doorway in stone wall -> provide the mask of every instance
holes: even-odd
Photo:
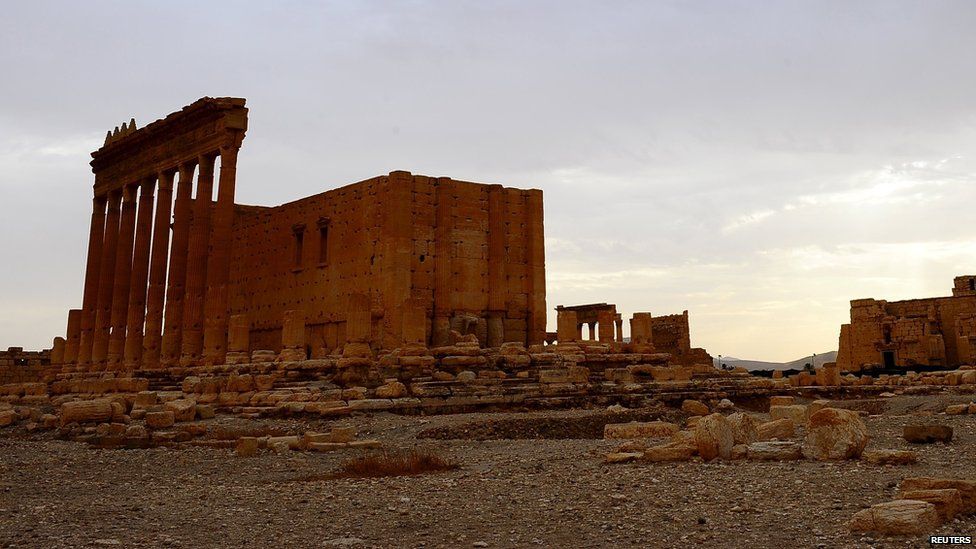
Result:
[[[882,354],[883,364],[885,368],[893,368],[896,366],[895,361],[895,351],[883,351]]]

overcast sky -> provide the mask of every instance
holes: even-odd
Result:
[[[394,170],[544,190],[548,305],[609,301],[625,314],[690,312],[693,343],[715,354],[779,361],[836,349],[839,325],[848,318],[850,298],[898,299],[949,294],[953,276],[976,272],[976,2],[876,2],[540,2],[48,2],[6,2],[0,26],[0,346],[49,347],[53,336],[64,334],[67,309],[81,306],[93,176],[87,163],[108,129],[134,116],[142,126],[203,96],[246,96],[250,110],[249,131],[239,158],[237,202],[270,206]]]

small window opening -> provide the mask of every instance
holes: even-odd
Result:
[[[422,264],[424,262],[426,257],[424,256],[426,255],[422,254],[419,256],[419,260]]]
[[[299,268],[302,266],[302,262],[304,243],[304,226],[296,226],[293,230],[295,239],[293,263],[295,268]]]
[[[328,260],[328,225],[319,226],[319,263],[326,263]]]
[[[976,278],[970,278],[969,281],[969,289],[972,291],[976,291]]]

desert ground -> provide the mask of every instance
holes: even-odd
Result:
[[[207,422],[211,431],[297,433],[339,425],[355,427],[361,438],[378,439],[387,450],[427,449],[459,465],[456,470],[412,476],[377,478],[329,478],[343,462],[369,449],[319,453],[264,450],[254,457],[238,457],[232,449],[180,445],[147,449],[98,449],[79,442],[57,440],[52,433],[27,433],[22,427],[0,430],[0,544],[5,547],[74,547],[78,546],[169,547],[312,546],[335,547],[673,547],[928,547],[928,537],[874,537],[851,533],[845,524],[856,511],[894,498],[900,479],[913,476],[976,477],[976,415],[944,416],[945,405],[973,401],[974,395],[945,394],[833,402],[837,406],[861,411],[872,438],[867,448],[914,449],[920,457],[916,465],[878,466],[859,461],[822,462],[804,461],[774,462],[735,461],[604,464],[603,457],[622,442],[601,439],[603,423],[657,417],[681,422],[685,416],[680,410],[658,407],[617,414],[602,409],[430,416],[364,415],[334,421],[250,420],[220,416]],[[956,437],[951,444],[910,445],[900,437],[903,425],[920,420],[952,425]],[[976,516],[946,523],[935,534],[976,535]],[[761,403],[744,403],[762,419]]]

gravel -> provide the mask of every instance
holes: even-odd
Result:
[[[875,466],[860,462],[711,462],[602,464],[602,455],[621,443],[591,438],[521,438],[513,435],[492,440],[416,438],[422,430],[444,436],[457,426],[503,423],[505,433],[519,432],[513,426],[524,420],[533,436],[540,436],[540,425],[563,425],[570,419],[592,426],[601,410],[413,417],[382,414],[349,418],[338,422],[264,422],[290,432],[340,425],[355,425],[362,438],[378,438],[390,449],[429,449],[461,464],[460,470],[422,476],[370,479],[298,480],[333,471],[354,453],[261,453],[255,458],[239,458],[230,450],[185,446],[139,450],[102,450],[41,435],[24,436],[10,429],[0,430],[0,547],[67,547],[80,546],[169,547],[310,546],[335,547],[662,547],[688,544],[703,547],[928,547],[927,538],[874,538],[848,532],[845,522],[859,509],[894,498],[899,480],[912,476],[976,477],[976,416],[928,416],[932,397],[895,397],[882,415],[865,418],[872,438],[867,448],[913,449],[919,453],[919,464],[908,466]],[[952,445],[909,445],[899,438],[903,424],[925,420],[952,425],[956,434]],[[976,516],[943,525],[936,534],[976,535]],[[255,425],[235,418],[217,418],[216,425]],[[474,438],[489,438],[481,427]]]

